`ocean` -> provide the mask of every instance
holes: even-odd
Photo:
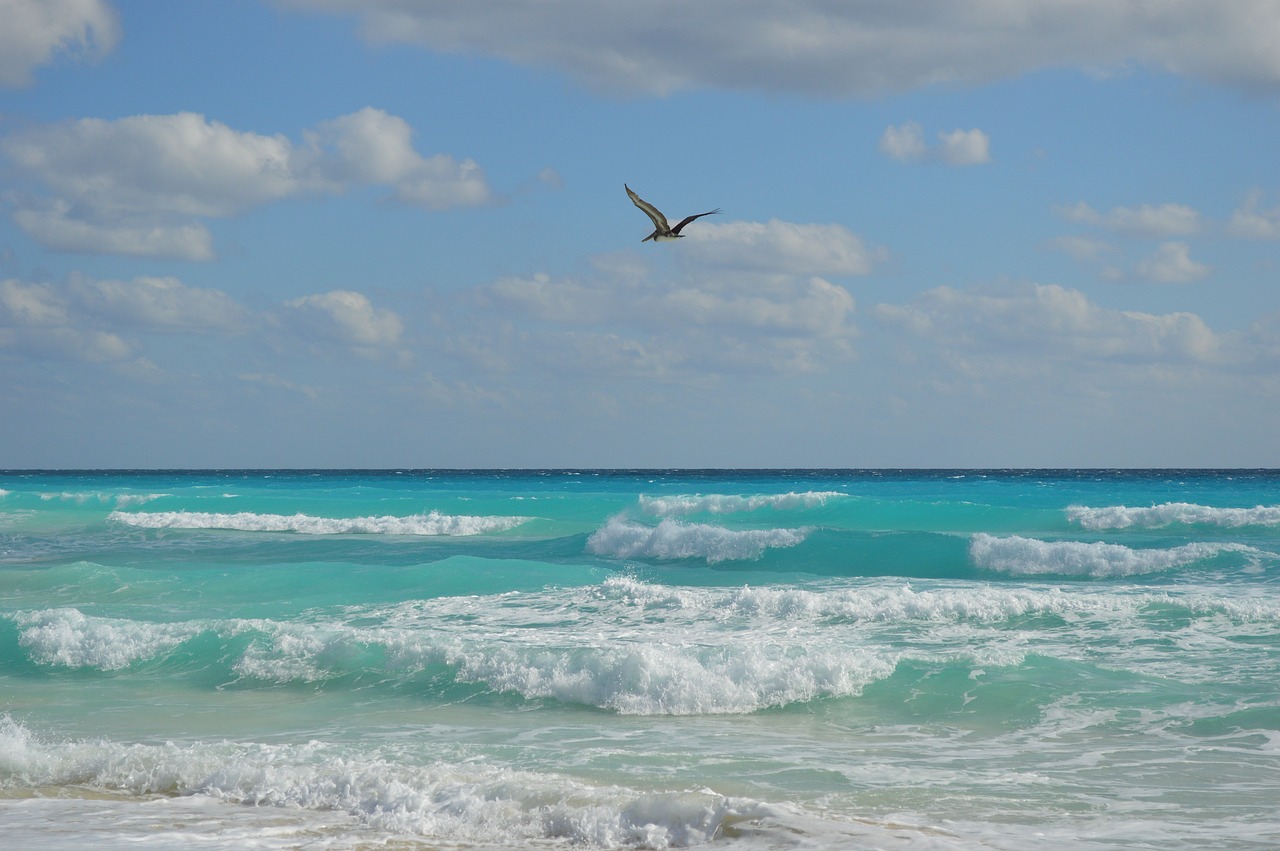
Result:
[[[1065,471],[405,471],[230,471],[0,472],[0,845],[6,848],[635,849],[1259,849],[1280,847],[1280,471]]]

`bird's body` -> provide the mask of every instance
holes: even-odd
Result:
[[[642,199],[624,183],[624,188],[633,203],[651,219],[655,228],[653,232],[641,241],[669,241],[684,237],[680,232],[687,224],[701,217],[719,213],[719,208],[714,210],[689,216],[680,221],[676,226],[671,227],[663,213],[652,205]]]

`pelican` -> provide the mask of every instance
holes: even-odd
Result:
[[[674,240],[684,236],[679,232],[687,225],[697,219],[709,215],[721,213],[720,208],[707,212],[688,216],[678,223],[674,228],[669,225],[665,216],[656,208],[642,199],[624,183],[624,188],[633,203],[649,217],[653,222],[655,229],[650,235],[644,238],[642,242],[651,240],[660,241]]]

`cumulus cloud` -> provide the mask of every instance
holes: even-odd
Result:
[[[1272,0],[1175,0],[1154,4],[1139,0],[1023,0],[1015,6],[983,0],[927,0],[923,3],[831,3],[826,0],[802,0],[781,4],[768,0],[656,0],[640,5],[578,0],[533,4],[520,0],[462,3],[433,0],[411,4],[399,0],[276,0],[292,8],[356,15],[370,41],[415,43],[440,52],[489,55],[519,64],[556,68],[594,87],[655,94],[705,87],[867,96],[937,84],[977,84],[1049,67],[1118,68],[1139,64],[1223,83],[1274,90],[1280,86],[1280,56],[1274,48],[1280,27]]]
[[[411,145],[412,130],[402,119],[369,107],[309,130],[299,146],[283,136],[239,131],[195,113],[132,116],[112,121],[91,118],[25,129],[0,140],[0,150],[27,176],[44,185],[50,196],[17,196],[13,220],[41,244],[60,250],[176,257],[203,261],[213,257],[212,238],[202,220],[236,215],[268,203],[306,193],[342,191],[350,186],[370,184],[390,187],[394,199],[433,210],[481,204],[491,197],[481,169],[472,160],[458,161],[447,155],[420,156]]]
[[[1068,221],[1099,227],[1118,234],[1147,238],[1162,238],[1193,235],[1202,230],[1202,221],[1199,213],[1189,206],[1171,203],[1159,205],[1144,204],[1137,207],[1116,207],[1104,214],[1084,202],[1056,207],[1057,212]]]
[[[32,357],[103,362],[134,359],[141,348],[137,334],[243,333],[253,324],[250,313],[221,291],[189,287],[174,278],[139,277],[128,281],[95,279],[73,274],[61,283],[31,283],[13,279],[0,281],[0,349]]]
[[[321,124],[306,136],[311,145],[320,152],[315,161],[316,169],[339,184],[371,184],[391,187],[395,200],[435,210],[481,205],[492,199],[481,168],[472,160],[458,161],[445,153],[423,158],[412,146],[413,130],[404,119],[367,106],[359,111]]]
[[[798,275],[866,275],[887,256],[884,249],[869,247],[855,234],[840,224],[799,224],[773,219],[765,223],[741,221],[718,223],[699,221],[697,229],[691,229],[682,245],[687,251],[687,259],[706,265],[741,268]]]
[[[30,83],[32,70],[52,61],[56,54],[62,53],[93,59],[109,53],[119,40],[121,30],[113,7],[102,0],[0,0],[0,57],[0,86],[22,86]]]
[[[1211,271],[1209,267],[1191,259],[1189,246],[1185,242],[1171,241],[1161,245],[1154,254],[1138,264],[1137,272],[1142,278],[1159,283],[1188,283],[1206,277]]]
[[[337,290],[322,294],[310,295],[284,303],[283,320],[297,332],[313,339],[342,345],[362,354],[369,355],[392,349],[399,344],[404,328],[402,319],[393,311],[374,307],[366,296],[355,291]]]
[[[28,283],[13,279],[0,281],[0,324],[25,327],[92,326],[114,330],[132,328],[161,333],[184,333],[192,331],[240,332],[245,329],[249,316],[245,309],[221,291],[188,287],[173,277],[140,277],[128,281],[95,279],[76,274],[63,283]]]
[[[883,322],[929,340],[962,361],[968,357],[996,358],[1009,365],[1026,364],[1025,360],[1157,364],[1218,363],[1224,342],[1197,315],[1183,312],[1163,314],[1113,310],[1094,304],[1083,292],[1054,285],[1025,284],[971,292],[943,286],[926,292],[909,305],[879,305],[874,314]]]
[[[778,374],[819,371],[853,355],[855,300],[849,291],[816,273],[862,274],[871,262],[859,240],[842,227],[799,225],[777,221],[766,223],[730,223],[705,230],[706,251],[688,259],[683,272],[668,276],[618,259],[599,262],[595,274],[555,277],[543,274],[499,279],[474,291],[466,320],[476,337],[471,357],[506,369],[517,363],[541,362],[556,370],[583,369],[649,376],[708,375],[730,372]],[[692,235],[684,247],[695,248]]]
[[[923,131],[920,125],[914,122],[908,122],[898,127],[890,125],[883,133],[879,143],[879,150],[892,159],[902,162],[914,162],[924,160],[928,154],[928,148],[924,140]]]
[[[55,250],[72,252],[170,257],[196,261],[212,260],[215,256],[211,232],[200,222],[176,222],[158,214],[121,214],[114,218],[89,209],[75,210],[70,202],[60,199],[28,199],[12,213],[15,223],[39,243]]]
[[[720,282],[682,283],[654,279],[640,286],[619,287],[609,278],[555,278],[541,274],[523,278],[503,278],[483,289],[484,302],[546,321],[561,324],[606,324],[644,327],[653,331],[665,329],[716,326],[818,336],[848,336],[854,331],[848,323],[856,302],[848,291],[819,277],[799,278],[773,277],[757,286],[727,286]]]
[[[878,146],[880,151],[890,158],[900,162],[909,163],[936,161],[955,166],[962,166],[982,164],[990,161],[990,140],[986,133],[976,128],[969,130],[956,129],[952,132],[938,132],[938,144],[932,147],[926,144],[922,127],[914,122],[908,122],[900,126],[888,126],[882,135]]]
[[[18,325],[30,327],[47,327],[65,324],[67,317],[66,301],[56,293],[53,287],[47,284],[29,284],[13,279],[0,281],[0,323],[7,325]]]
[[[1234,211],[1228,225],[1228,232],[1234,236],[1251,239],[1280,240],[1280,207],[1267,210],[1261,208],[1261,193],[1253,192],[1239,210]]]
[[[1068,235],[1056,238],[1048,242],[1047,247],[1066,253],[1078,261],[1085,262],[1097,261],[1113,253],[1116,249],[1108,242],[1094,238]]]
[[[939,133],[940,145],[940,155],[943,161],[951,165],[974,165],[989,162],[989,137],[977,128],[966,131],[958,129],[949,133]]]
[[[187,287],[175,277],[141,277],[128,281],[90,279],[82,276],[72,276],[69,286],[69,294],[77,309],[87,314],[119,326],[145,328],[166,333],[178,333],[203,330],[233,332],[243,331],[249,319],[248,311],[220,290]]]

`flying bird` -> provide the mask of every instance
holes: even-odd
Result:
[[[674,228],[669,225],[665,216],[655,207],[642,199],[624,183],[624,188],[634,204],[646,214],[652,221],[655,227],[653,232],[641,241],[666,241],[684,237],[680,232],[686,225],[697,219],[709,215],[721,213],[720,208],[707,212],[688,216],[678,223]]]

